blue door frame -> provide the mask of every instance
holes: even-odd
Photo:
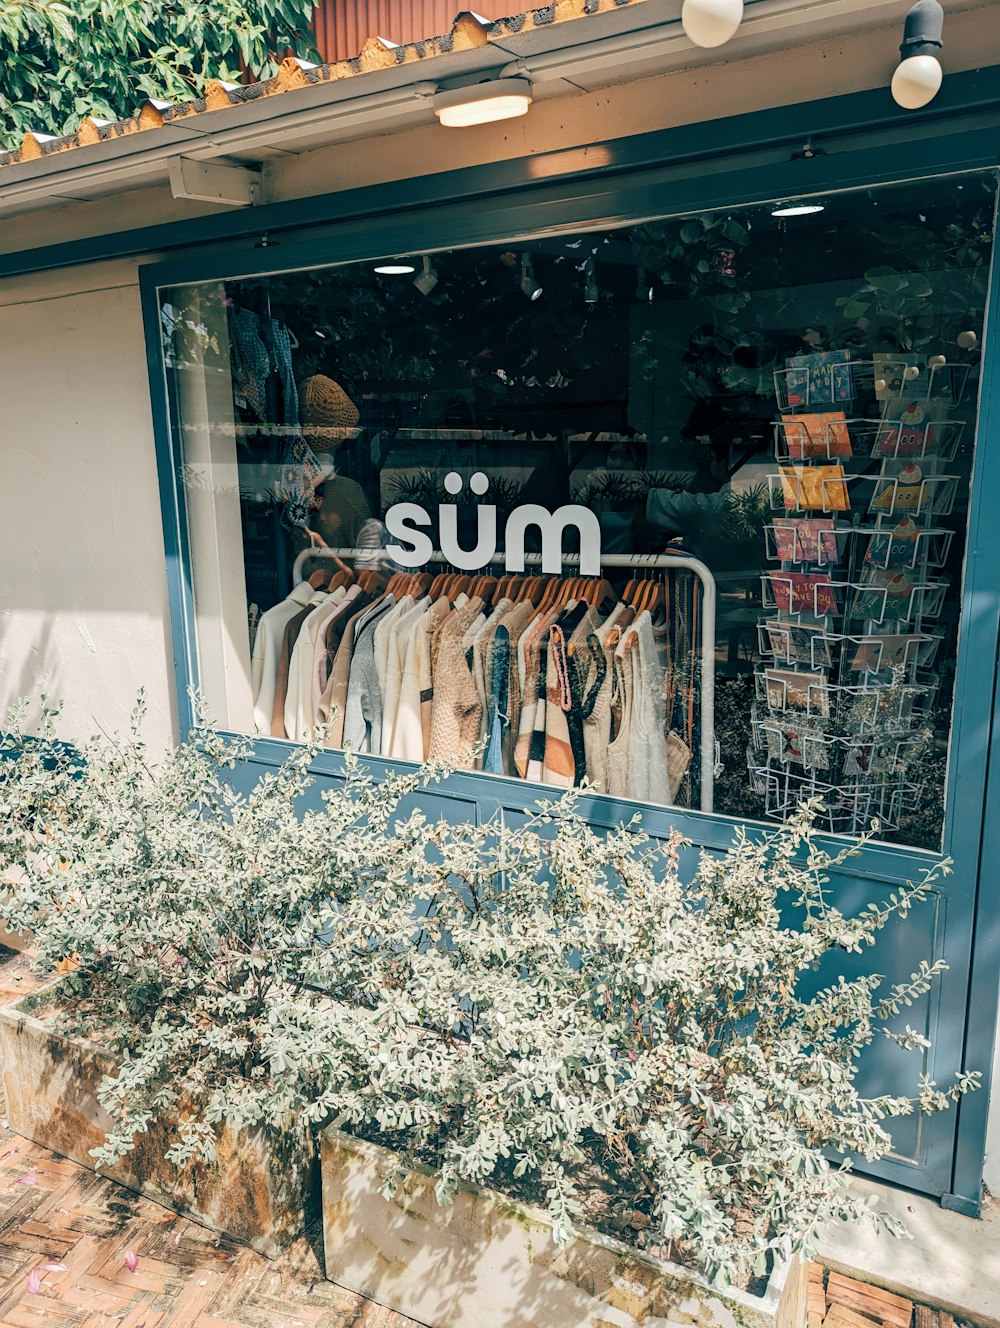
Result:
[[[640,219],[1000,166],[999,69],[948,78],[934,111],[909,118],[892,107],[887,94],[868,93],[600,144],[601,170],[582,168],[579,149],[554,153],[541,170],[537,159],[473,168],[311,200],[81,242],[74,249],[76,262],[148,250],[176,245],[186,251],[173,261],[146,265],[140,272],[166,546],[180,731],[192,721],[187,689],[198,681],[192,589],[184,507],[160,345],[158,292],[165,287],[506,240],[520,235],[624,224]],[[923,1068],[942,1083],[964,1067],[983,1071],[983,1088],[945,1116],[901,1123],[896,1154],[873,1170],[883,1178],[938,1196],[947,1206],[978,1216],[1000,969],[1000,896],[988,887],[1000,869],[1000,845],[984,834],[1000,813],[1000,757],[992,749],[1000,617],[1000,522],[989,519],[992,496],[1000,491],[1000,254],[994,252],[970,521],[945,825],[945,850],[956,866],[915,923],[880,942],[880,969],[910,973],[915,959],[947,957],[950,968],[920,1014],[935,1043]],[[935,854],[870,843],[838,882],[844,908],[856,908],[934,864]],[[461,772],[448,778],[433,797],[450,816],[518,816],[532,793],[519,780]],[[676,827],[697,846],[724,849],[735,823],[728,817],[644,806],[643,828],[660,838]],[[584,808],[598,826],[632,816],[636,805],[590,795]],[[249,776],[284,759],[290,744],[260,739]],[[0,273],[45,265],[46,249],[0,259]],[[314,764],[319,780],[337,779],[343,764],[337,753],[323,753]],[[260,250],[249,243],[263,231],[285,230],[278,246]],[[230,247],[208,254],[190,247],[231,238]]]

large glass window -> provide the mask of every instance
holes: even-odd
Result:
[[[431,759],[562,788],[587,781],[616,798],[775,819],[813,796],[830,831],[858,832],[878,820],[882,837],[918,847],[940,846],[986,293],[994,226],[994,176],[884,188],[512,243],[175,288],[161,292],[162,338],[187,511],[202,688],[220,721],[234,729],[298,742],[322,725],[326,744],[408,761]]]

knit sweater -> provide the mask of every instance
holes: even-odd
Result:
[[[475,596],[464,607],[454,609],[438,635],[437,645],[430,747],[429,756],[463,769],[472,768],[473,750],[479,739],[482,705],[463,647],[463,637],[482,612],[483,601]]]

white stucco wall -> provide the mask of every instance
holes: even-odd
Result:
[[[4,710],[17,697],[45,692],[64,703],[63,733],[71,739],[125,723],[140,686],[146,689],[149,711],[147,733],[152,743],[166,744],[173,735],[172,686],[163,543],[139,297],[134,265],[118,264],[0,284],[0,631],[0,705]]]

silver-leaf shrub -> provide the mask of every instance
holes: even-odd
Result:
[[[122,1067],[100,1093],[116,1124],[96,1160],[110,1164],[154,1118],[173,1122],[172,1159],[211,1156],[217,1124],[338,1123],[436,1168],[441,1202],[469,1180],[535,1197],[547,1207],[563,1240],[582,1213],[628,1210],[637,1243],[699,1267],[718,1280],[739,1279],[804,1249],[828,1220],[873,1214],[846,1190],[848,1166],[829,1161],[830,1151],[876,1159],[890,1148],[886,1118],[940,1108],[976,1083],[971,1074],[942,1089],[922,1078],[914,1096],[863,1097],[855,1084],[859,1055],[878,1036],[919,1052],[927,1041],[905,1025],[905,1008],[925,994],[943,965],[927,963],[900,986],[873,974],[844,978],[844,956],[865,951],[929,892],[934,873],[849,917],[838,909],[830,877],[854,849],[832,858],[814,837],[808,808],[775,833],[737,833],[725,854],[695,857],[679,838],[657,847],[632,823],[599,833],[580,816],[574,796],[532,807],[517,824],[449,822],[422,812],[420,794],[440,776],[433,770],[375,778],[350,760],[344,778],[321,792],[308,775],[314,750],[305,746],[252,783],[247,746],[203,729],[153,763],[138,736],[95,738],[78,751],[59,746],[51,712],[35,738],[25,736],[22,710],[9,718],[0,775],[0,921],[33,937],[42,964],[69,970],[63,1004],[73,1025],[121,1054]]]

